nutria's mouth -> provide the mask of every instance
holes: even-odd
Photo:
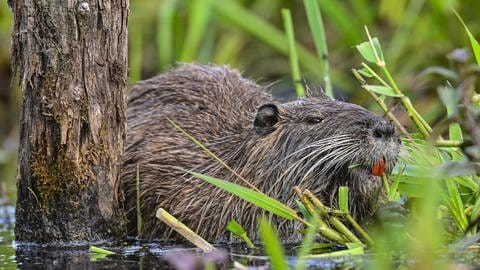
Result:
[[[350,174],[360,179],[371,179],[375,180],[380,179],[383,174],[386,170],[387,166],[387,162],[385,158],[386,157],[383,157],[380,159],[372,165],[360,165],[349,167]]]
[[[384,172],[386,168],[386,161],[385,157],[382,157],[380,160],[375,163],[371,171],[373,176],[381,176]]]

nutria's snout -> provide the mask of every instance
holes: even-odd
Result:
[[[401,145],[401,140],[395,129],[395,127],[392,122],[385,119],[381,118],[381,120],[375,122],[372,128],[372,135],[375,141],[374,144],[374,151],[378,151],[376,158],[372,158],[373,162],[371,171],[374,176],[381,176],[385,171],[388,175],[392,171],[397,161]]]

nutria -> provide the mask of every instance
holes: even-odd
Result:
[[[232,218],[242,225],[250,237],[257,239],[257,217],[265,213],[263,210],[185,172],[189,170],[243,185],[242,181],[231,173],[177,130],[167,119],[171,119],[206,146],[238,173],[263,192],[295,208],[297,199],[291,189],[295,186],[310,190],[328,205],[335,205],[338,186],[348,186],[350,191],[350,211],[356,218],[361,219],[372,215],[381,187],[380,173],[390,173],[397,159],[400,146],[399,138],[390,122],[357,105],[335,100],[321,94],[281,104],[262,87],[242,77],[238,72],[225,67],[185,64],[162,75],[140,82],[134,86],[128,98],[127,143],[123,161],[122,187],[126,195],[126,207],[133,233],[136,226],[136,194],[135,185],[137,164],[139,168],[141,209],[143,216],[143,236],[167,239],[181,239],[178,235],[155,218],[156,209],[162,207],[209,241],[229,240],[229,234],[225,227]],[[283,239],[287,241],[297,241],[301,224],[275,216],[271,218]]]

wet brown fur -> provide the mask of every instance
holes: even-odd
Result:
[[[133,87],[128,99],[127,146],[123,161],[122,182],[132,233],[136,231],[135,189],[136,169],[138,164],[140,173],[140,198],[144,224],[142,230],[143,236],[167,239],[180,239],[180,237],[155,218],[156,209],[162,207],[209,241],[229,240],[230,236],[226,229],[227,222],[233,219],[240,223],[252,238],[257,239],[257,218],[263,214],[269,215],[284,240],[298,241],[301,224],[273,216],[250,204],[204,181],[185,174],[186,170],[202,173],[239,184],[244,184],[172,126],[166,119],[171,119],[204,144],[237,172],[263,192],[291,206],[296,207],[292,188],[297,185],[312,191],[327,204],[336,205],[337,188],[342,185],[349,186],[351,212],[360,219],[372,214],[381,185],[380,178],[370,174],[374,163],[383,157],[387,159],[387,172],[391,171],[397,157],[400,145],[392,125],[385,120],[356,105],[333,100],[322,95],[282,104],[266,92],[264,88],[244,78],[237,72],[225,67],[186,64],[165,74],[140,82]]]

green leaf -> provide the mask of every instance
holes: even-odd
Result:
[[[350,249],[343,250],[339,251],[335,251],[328,253],[318,254],[306,256],[306,258],[314,259],[316,258],[320,258],[333,257],[351,255],[362,255],[365,253],[364,250],[363,246],[357,246]]]
[[[348,187],[344,186],[341,186],[339,189],[338,195],[339,209],[344,212],[347,213],[349,212],[348,201],[348,191],[349,191]]]
[[[362,43],[356,46],[357,49],[363,57],[366,60],[372,63],[374,63],[380,66],[384,63],[384,59],[383,54],[380,43],[378,39],[379,38],[374,37],[371,41],[373,42],[367,41]],[[372,46],[373,43],[373,48]]]
[[[253,248],[255,247],[250,239],[247,235],[246,232],[241,225],[234,220],[232,220],[228,223],[227,228],[227,230],[239,237],[246,243],[248,247]]]
[[[267,254],[272,265],[272,268],[276,270],[288,270],[287,261],[281,243],[275,230],[268,221],[264,218],[262,218],[260,223],[260,227],[261,235],[264,246],[265,251]]]
[[[445,180],[446,185],[449,195],[447,199],[448,201],[448,205],[456,223],[459,228],[464,231],[468,225],[468,221],[464,211],[464,205],[462,200],[457,186],[454,180],[450,178]]]
[[[362,88],[363,86],[366,90],[370,91],[383,95],[393,97],[401,97],[401,95],[395,93],[393,89],[390,87],[385,86],[381,85],[363,85]]]
[[[400,169],[400,173],[396,176],[393,182],[390,186],[390,189],[387,195],[389,201],[397,201],[400,199],[400,195],[398,192],[398,188],[400,181],[400,179],[403,174],[404,169],[406,167],[404,167]]]
[[[472,211],[471,215],[471,219],[469,220],[474,220],[478,218],[480,215],[480,196],[478,196],[475,198],[475,202]]]
[[[447,110],[447,116],[452,117],[458,114],[457,107],[460,98],[458,93],[460,91],[455,91],[452,87],[448,86],[444,87],[439,87],[438,92],[439,96],[442,102],[445,106]],[[463,141],[463,137],[461,128],[459,123],[453,123],[449,125],[449,139],[454,140]]]
[[[477,64],[480,65],[480,45],[478,42],[474,37],[463,20],[458,13],[454,10],[454,12],[457,17],[464,27],[467,34],[468,35],[471,46],[474,53]]]
[[[365,77],[369,77],[370,78],[374,76],[371,72],[364,68],[360,68],[362,69],[357,69],[357,72],[363,76]]]
[[[247,201],[272,213],[290,220],[297,218],[296,211],[284,204],[279,201],[268,196],[263,193],[255,191],[237,184],[229,182],[205,175],[199,173],[189,172],[194,176],[206,181],[214,185],[239,197]]]
[[[295,200],[297,204],[297,206],[300,212],[303,216],[305,218],[308,220],[312,217],[311,216],[310,214],[303,203],[299,200]]]
[[[305,269],[305,265],[306,261],[305,256],[307,256],[311,251],[313,246],[312,245],[315,240],[316,236],[316,232],[318,225],[317,220],[318,219],[314,218],[310,221],[312,221],[312,226],[308,226],[304,235],[304,236],[301,247],[297,254],[298,259],[297,262],[295,266],[295,270],[301,270]]]
[[[90,246],[89,249],[90,252],[100,254],[111,255],[116,253],[105,249],[94,246]]]

